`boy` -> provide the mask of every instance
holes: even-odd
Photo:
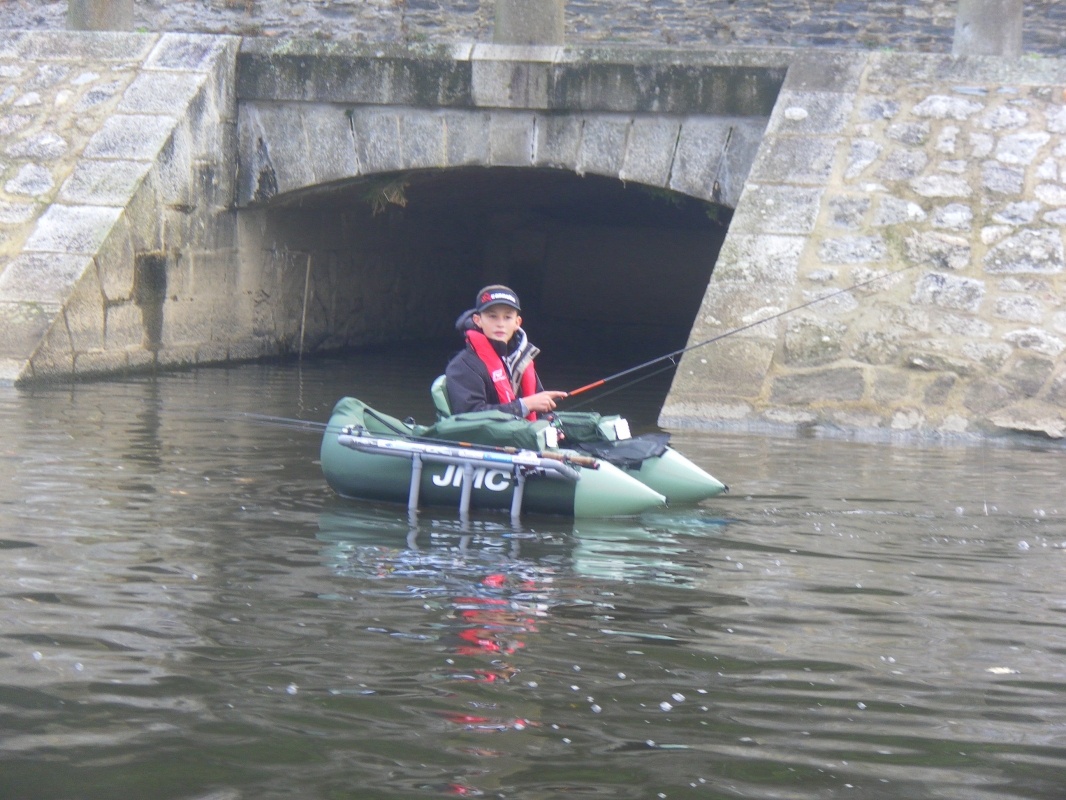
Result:
[[[545,391],[534,369],[533,360],[540,351],[527,340],[521,327],[520,304],[516,293],[504,285],[489,285],[478,292],[474,308],[463,313],[456,322],[456,328],[464,333],[466,345],[449,363],[445,371],[447,392],[452,413],[457,414],[467,412],[494,409],[531,420],[556,408],[556,400],[568,396],[564,391]]]

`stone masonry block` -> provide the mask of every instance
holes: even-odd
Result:
[[[751,169],[751,178],[758,182],[769,181],[796,184],[804,184],[821,186],[827,183],[832,172],[838,139],[825,137],[791,136],[771,136],[766,139]]]
[[[812,187],[777,186],[749,183],[739,204],[731,226],[731,232],[766,234],[807,234],[813,231],[818,215],[823,189]]]
[[[668,183],[681,123],[680,119],[673,117],[640,116],[632,119],[621,168],[618,172],[619,180],[632,181],[664,188]]]
[[[91,258],[85,255],[70,255],[58,253],[22,253],[11,260],[0,276],[0,302],[20,302],[61,305],[69,294],[72,288],[92,262]]]
[[[846,129],[853,108],[854,100],[851,95],[831,92],[786,91],[779,95],[767,127],[767,133],[778,133],[816,135],[834,135],[842,133]]]
[[[165,309],[165,325],[162,332],[162,346],[169,350],[185,345],[202,346],[229,341],[233,338],[239,338],[238,326],[241,321],[237,315],[227,312],[229,306],[222,298],[203,296],[195,300],[178,303],[168,303]]]
[[[1014,388],[1017,393],[1026,397],[1035,397],[1047,383],[1054,371],[1055,363],[1050,359],[1025,355],[1021,355],[1011,363],[1009,368],[1002,373],[1001,377],[1005,384]]]
[[[0,225],[18,225],[29,221],[36,215],[38,208],[34,203],[24,202],[9,202],[5,200],[0,200]]]
[[[1005,341],[1017,348],[1034,351],[1055,358],[1059,357],[1066,349],[1066,340],[1039,328],[1031,327],[1026,329],[1022,329],[1009,332],[1002,337]]]
[[[43,199],[51,195],[54,187],[54,182],[52,171],[47,167],[34,163],[21,165],[14,177],[3,183],[3,189],[9,196],[13,195]],[[0,162],[0,169],[7,165]]]
[[[163,35],[145,60],[144,67],[150,70],[182,70],[200,72],[208,71],[216,60],[239,41],[237,37],[175,33],[168,33]]]
[[[134,285],[134,270],[136,253],[129,235],[126,219],[122,216],[113,230],[113,233],[97,251],[94,259],[95,265],[94,269],[96,284],[102,294],[94,300],[97,304],[124,301],[132,296]]]
[[[984,282],[968,278],[931,271],[920,278],[912,296],[913,303],[937,306],[943,308],[974,312],[979,309],[985,293]]]
[[[934,232],[918,232],[905,239],[905,251],[907,259],[914,264],[927,265],[943,270],[964,270],[971,264],[971,246],[966,238],[951,234],[933,231]]]
[[[272,41],[266,37],[247,37],[241,41],[237,73],[236,93],[246,100],[270,98],[279,101],[324,102],[342,104],[409,105],[431,107],[470,104],[470,45],[408,46],[378,42],[368,45],[348,46],[336,41],[326,43],[288,37]]]
[[[176,118],[165,116],[135,115],[113,115],[106,120],[100,129],[89,141],[84,152],[85,156],[91,158],[123,160],[154,160],[169,138],[176,124]]]
[[[989,192],[1010,196],[1020,195],[1025,185],[1025,171],[1022,167],[1008,165],[993,161],[988,161],[982,164],[981,175],[981,186]],[[944,185],[939,196],[969,197],[971,194],[970,187],[959,186],[957,182],[941,181]],[[1054,205],[1053,199],[1040,190],[1044,187],[1037,187],[1034,193],[1037,198],[1046,202],[1051,201]],[[937,196],[930,193],[928,196]]]
[[[993,315],[1002,319],[1040,324],[1044,320],[1045,310],[1044,304],[1039,298],[1028,295],[1007,295],[998,297],[994,305]]]
[[[710,401],[703,401],[698,397],[683,401],[677,401],[673,399],[675,395],[671,393],[667,398],[658,418],[658,424],[665,428],[682,428],[686,427],[709,428],[722,424],[734,427],[752,417],[754,409],[751,403],[729,399],[720,402]]]
[[[217,162],[221,168],[216,179],[216,190],[223,206],[227,208],[232,208],[236,204],[237,171],[231,161],[236,155],[230,155],[228,159],[222,157],[221,154],[238,154],[238,134],[236,124],[226,123],[221,125],[219,130],[221,146],[217,152]],[[164,194],[164,202],[166,202],[166,195]]]
[[[40,31],[30,35],[22,35],[4,39],[0,47],[0,57],[31,61],[63,61],[67,60],[111,62],[122,64],[142,62],[159,39],[157,34],[124,33],[112,32],[104,34],[73,34],[68,31]]]
[[[865,377],[862,368],[849,367],[845,368],[832,368],[810,372],[790,374],[777,377],[773,382],[771,393],[771,402],[786,405],[815,405],[828,402],[854,402],[862,399],[866,389]]]
[[[309,145],[307,153],[315,183],[324,183],[360,175],[360,166],[356,155],[351,122],[344,110],[336,106],[316,104],[307,107],[304,111],[304,127]]]
[[[715,284],[729,283],[758,284],[764,285],[777,283],[790,285],[795,282],[806,239],[798,236],[757,235],[735,234],[731,232],[726,238],[716,264],[713,280]]]
[[[270,161],[274,168],[274,175],[278,194],[312,185],[314,180],[310,164],[310,149],[301,109],[294,106],[265,106],[258,109],[258,120],[261,131],[261,138],[270,157]]]
[[[0,359],[13,359],[23,361],[34,351],[53,323],[58,312],[58,307],[54,305],[44,305],[38,302],[11,302],[0,299],[0,327],[5,333],[0,339]]]
[[[276,353],[273,342],[267,339],[248,340],[244,339],[238,342],[228,343],[225,350],[226,354],[226,360],[233,361],[246,361],[273,355]],[[202,363],[209,361],[208,355],[201,359],[197,359]]]
[[[828,364],[838,359],[843,351],[844,345],[843,339],[848,328],[843,323],[819,318],[809,314],[796,316],[787,319],[785,324],[784,347],[784,362],[794,366],[812,366]]]
[[[1025,229],[1003,240],[994,246],[984,258],[984,269],[991,274],[1025,273],[1044,274],[1059,274],[1066,268],[1066,259],[1061,229],[1044,228],[1042,229]]]
[[[529,167],[533,157],[533,146],[536,123],[536,116],[532,113],[507,112],[497,111],[492,113],[490,124],[490,162],[492,166]]]
[[[1014,398],[1010,391],[995,379],[983,379],[974,381],[967,387],[963,401],[964,407],[975,415],[986,416],[1008,405]]]
[[[25,378],[23,372],[28,363],[22,358],[11,358],[0,355],[0,387],[11,386]],[[2,316],[2,311],[0,311],[0,316]]]
[[[194,152],[196,148],[192,140],[192,136],[187,126],[180,123],[160,153],[154,168],[161,203],[167,206],[177,206],[190,207],[196,204],[197,200],[193,195],[192,181]],[[221,157],[222,152],[237,152],[235,150],[221,151],[217,157]]]
[[[158,193],[156,183],[155,172],[150,172],[130,201],[127,203],[119,222],[109,236],[109,241],[116,236],[123,236],[127,237],[134,252],[158,251],[164,249],[161,208],[158,201]]]
[[[791,59],[783,88],[786,92],[806,92],[817,91],[847,93],[854,93],[859,89],[864,72],[870,60],[868,54],[860,52],[835,52],[822,49],[799,50]]]
[[[90,351],[73,354],[74,358],[72,373],[83,378],[89,378],[109,374],[118,374],[130,372],[131,367],[130,360],[131,350],[100,350]],[[60,367],[62,359],[45,367],[39,357],[34,357],[34,370],[40,373],[47,369],[54,369]],[[63,374],[62,369],[51,374],[59,375]]]
[[[603,117],[598,116],[587,119],[584,126],[578,162],[578,170],[580,174],[590,173],[615,177],[621,170],[630,123],[629,119],[621,116]]]
[[[682,124],[669,188],[698,198],[711,199],[715,195],[714,184],[717,179],[726,143],[731,137],[731,123],[707,117],[688,119]]]
[[[365,173],[392,172],[403,168],[403,155],[401,149],[401,116],[394,111],[382,111],[366,108],[356,108],[351,116],[356,156]]]
[[[1031,433],[1039,433],[1052,439],[1061,439],[1066,437],[1066,420],[1063,416],[1061,406],[1034,399],[1028,399],[1012,404],[990,416],[989,420],[998,427],[1010,430]]]
[[[551,85],[551,62],[474,59],[472,63],[471,85],[474,106],[484,108],[543,109],[549,108],[549,89]]]
[[[871,236],[842,236],[823,239],[819,246],[818,257],[823,264],[848,264],[878,262],[884,261],[888,256],[888,246],[884,239],[881,235],[876,234]]]
[[[212,263],[211,258],[203,259],[200,252],[182,248],[166,253],[165,268],[165,291],[168,314],[173,309],[186,307],[187,301],[194,300],[199,296],[208,295],[216,291],[220,293],[233,292],[231,284],[236,282],[237,276],[233,275],[228,281],[224,276],[226,271],[211,268],[197,269],[192,266],[203,261],[208,264]],[[227,270],[231,274],[237,270]],[[236,263],[235,258],[231,263]]]
[[[564,37],[564,0],[543,0],[537,3],[530,3],[526,0],[497,0],[495,7],[495,23],[493,37],[495,43],[515,45],[531,45],[562,44]]]
[[[533,165],[576,170],[581,142],[583,122],[581,116],[562,114],[541,114],[536,117],[535,146]]]
[[[141,161],[126,161],[82,159],[76,163],[72,173],[60,188],[59,201],[73,205],[94,205],[120,207],[126,205],[140,186],[149,169],[148,163]]]
[[[671,393],[671,402],[705,402],[727,398],[755,398],[760,395],[773,359],[776,344],[775,340],[757,340],[735,337],[716,342],[706,347],[690,351],[684,354],[676,372]]]
[[[776,340],[778,333],[775,316],[785,310],[792,295],[791,284],[772,283],[760,285],[757,291],[753,291],[751,285],[736,283],[722,283],[712,280],[696,318],[690,338],[700,341],[715,336],[737,332],[743,329],[743,337]]]
[[[51,350],[61,354],[69,352],[73,354],[82,353],[103,348],[104,327],[103,318],[104,305],[96,268],[91,268],[86,271],[66,300],[62,313],[62,318],[53,328],[52,334],[40,351]],[[60,359],[66,356],[60,354]]]
[[[205,81],[205,76],[198,73],[174,72],[141,72],[124,92],[117,109],[122,114],[158,114],[171,115],[187,106],[197,95]]]
[[[402,147],[404,157],[405,169],[416,169],[439,168],[446,164],[446,146],[444,120],[437,114],[431,111],[409,110],[401,117]]]
[[[212,157],[218,158],[225,152],[222,148],[224,126],[232,120],[225,119],[221,105],[226,101],[217,95],[215,83],[206,82],[185,107],[181,122],[187,128],[196,156],[206,158]]]
[[[33,354],[31,359],[23,364],[23,371],[20,379],[46,380],[55,377],[65,377],[77,374],[77,363],[66,339],[61,323],[54,325],[45,333],[41,345]]]
[[[237,189],[237,202],[242,205],[250,203],[266,201],[277,193],[277,181],[265,131],[262,125],[258,106],[246,103],[241,106],[237,131],[238,140]],[[179,163],[175,168],[175,177],[180,180]]]
[[[52,204],[39,219],[35,229],[26,242],[24,250],[28,252],[48,252],[92,255],[108,236],[122,213],[122,208],[93,206],[73,206]]]
[[[733,134],[726,149],[726,156],[718,172],[719,196],[716,201],[730,208],[736,208],[763,140],[767,119],[738,120],[733,129]]]
[[[489,164],[489,140],[490,112],[462,112],[443,110],[441,115],[446,145],[444,166],[455,167],[474,165],[482,166]]]

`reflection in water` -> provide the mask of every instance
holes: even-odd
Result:
[[[530,636],[537,633],[539,620],[547,617],[554,598],[553,580],[557,570],[550,558],[544,558],[541,537],[512,526],[492,522],[435,520],[423,530],[413,514],[405,538],[397,537],[389,524],[368,526],[366,513],[332,511],[321,516],[319,538],[330,543],[325,553],[326,561],[342,576],[372,582],[362,593],[424,599],[426,608],[444,609],[436,639],[455,655],[480,657],[484,661],[466,671],[456,668],[456,678],[485,681],[508,680],[520,671],[504,658],[527,646]]]
[[[729,521],[705,509],[684,509],[670,512],[650,512],[634,521],[600,520],[582,520],[575,525],[573,532],[574,544],[573,569],[580,574],[607,579],[635,582],[663,583],[680,587],[693,587],[698,580],[702,567],[702,558],[691,546],[691,542],[681,538],[712,536],[727,525]]]
[[[464,522],[447,518],[409,519],[406,525],[398,521],[395,509],[376,509],[371,503],[340,511],[334,509],[321,515],[319,537],[336,545],[330,552],[341,574],[369,577],[374,569],[382,576],[437,578],[435,586],[442,587],[448,579],[471,568],[477,573],[494,565],[503,570],[520,572],[549,552],[572,573],[589,577],[638,582],[656,582],[679,586],[694,586],[701,563],[689,544],[678,536],[712,537],[729,524],[729,520],[700,508],[648,513],[637,519],[583,519],[573,523],[550,520],[549,524],[562,528],[548,535],[515,524],[482,520]],[[401,535],[406,547],[397,548]],[[366,558],[374,564],[369,570]]]
[[[1066,779],[1066,646],[1062,576],[1066,545],[1065,466],[1061,448],[897,448],[818,440],[677,433],[678,449],[730,482],[734,492],[693,509],[671,509],[626,522],[480,516],[466,524],[446,514],[409,519],[404,508],[342,501],[326,490],[317,464],[318,435],[255,423],[240,412],[324,421],[338,396],[352,393],[402,416],[432,414],[424,384],[444,364],[388,355],[289,367],[261,366],[0,394],[0,797],[20,800],[131,797],[159,800],[320,797],[648,797],[1058,799]]]

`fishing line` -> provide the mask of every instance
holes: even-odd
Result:
[[[894,276],[917,267],[916,263],[869,279],[838,290],[744,325],[714,336],[702,341],[673,351],[603,378],[568,392],[568,397],[580,394],[603,385],[608,382],[633,373],[667,359],[672,359],[694,349],[700,348],[723,339],[815,304]],[[644,380],[648,375],[634,381]]]
[[[279,427],[316,432],[322,432],[328,427],[327,423],[301,419],[267,415],[249,412],[242,412],[233,416],[238,419],[250,419],[257,422],[267,423]]]

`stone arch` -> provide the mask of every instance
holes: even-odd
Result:
[[[239,205],[248,207],[308,192],[320,187],[379,174],[476,166],[566,169],[580,175],[592,174],[648,185],[735,208],[762,138],[765,119],[703,115],[602,112],[548,112],[508,109],[438,109],[369,105],[301,104],[244,104],[240,113]]]
[[[239,109],[238,205],[261,224],[244,226],[244,231],[269,231],[269,239],[252,246],[257,234],[244,238],[241,257],[266,260],[255,268],[267,282],[264,290],[286,309],[272,314],[270,326],[289,319],[289,328],[277,337],[281,349],[309,351],[371,343],[375,334],[401,325],[399,307],[420,309],[424,329],[448,341],[451,319],[466,296],[450,297],[451,287],[439,274],[444,255],[432,256],[439,268],[411,266],[421,255],[387,269],[364,253],[344,253],[344,242],[305,242],[301,229],[321,223],[301,215],[313,204],[325,215],[341,213],[337,208],[362,199],[359,187],[433,173],[456,173],[477,169],[564,173],[605,178],[621,185],[647,187],[721,207],[726,221],[737,203],[765,129],[765,118],[703,114],[498,108],[423,107],[407,105],[245,101]],[[624,249],[618,241],[601,240],[602,259],[610,259],[637,291],[618,292],[617,317],[631,331],[656,331],[668,337],[655,345],[669,350],[682,344],[726,232],[723,224],[719,232],[702,237],[686,234],[674,242],[652,236],[664,253],[687,247],[674,274],[656,276],[643,241]],[[539,269],[542,283],[577,283],[587,298],[589,275],[577,252],[581,246],[572,244]],[[450,280],[466,288],[486,276],[504,280],[510,271],[496,260],[480,274],[468,274],[461,264],[449,263]],[[373,286],[395,306],[391,315],[346,282],[344,275],[358,275],[360,285]],[[350,217],[332,227],[359,226],[362,239],[392,258],[396,248]],[[650,314],[633,297],[656,298],[673,284],[672,300],[660,298]],[[411,281],[390,285],[386,274],[398,269]],[[575,320],[577,309],[557,301],[561,316]],[[686,331],[667,334],[671,312]],[[457,250],[455,240],[440,242],[440,253]],[[645,247],[644,268],[635,267],[640,257],[631,252]],[[605,279],[607,266],[594,267]],[[570,332],[586,341],[585,330]],[[493,247],[490,236],[480,246]],[[591,326],[598,336],[603,326]]]

